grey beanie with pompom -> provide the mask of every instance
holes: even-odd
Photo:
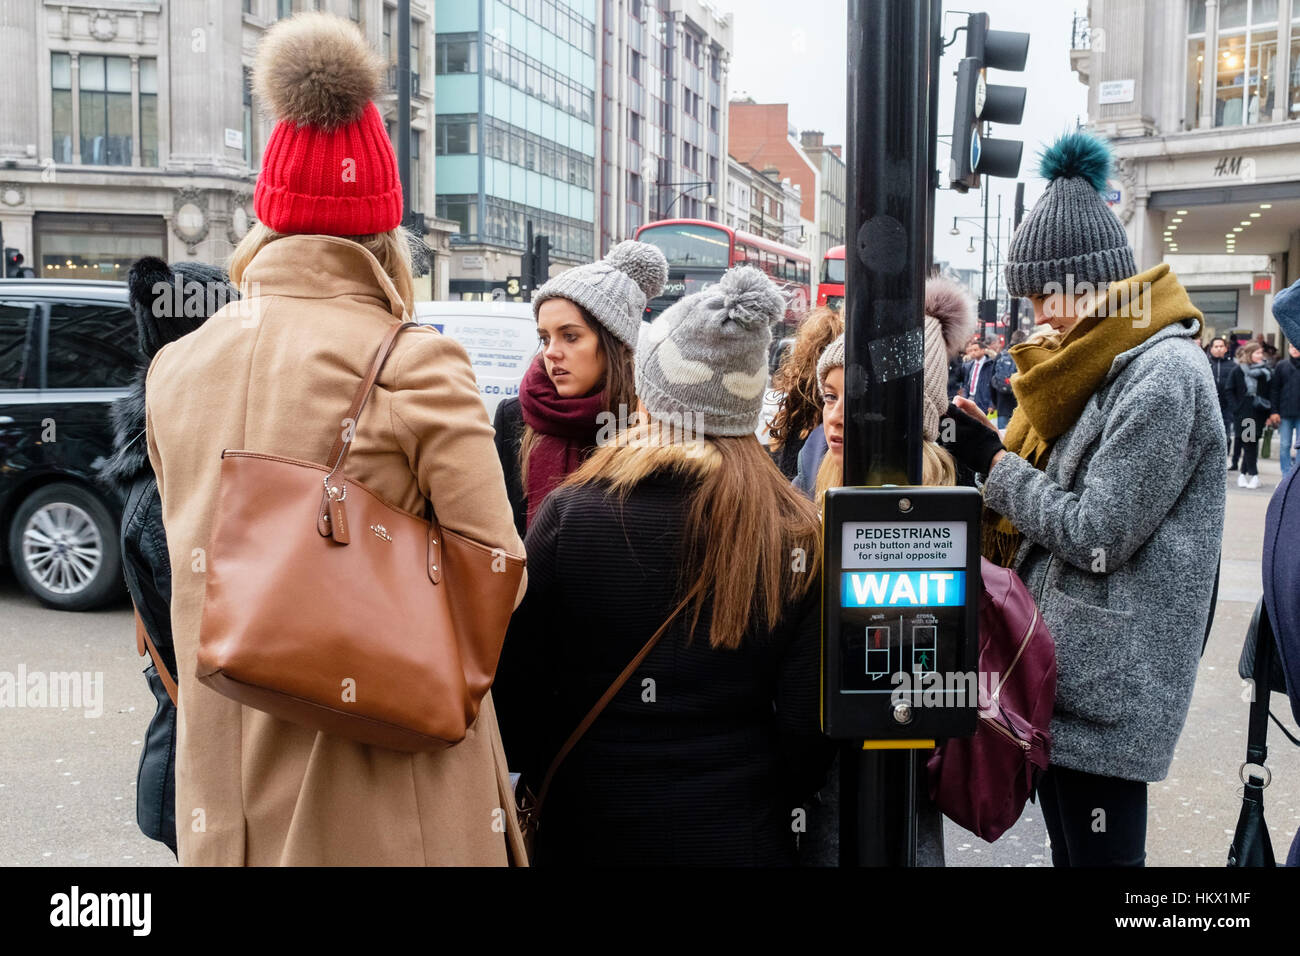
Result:
[[[680,300],[641,330],[635,365],[636,392],[652,418],[661,420],[680,415],[683,431],[716,436],[737,436],[756,433],[768,379],[768,352],[772,338],[770,328],[784,317],[787,302],[767,275],[750,266],[729,269],[717,283]]]
[[[535,320],[542,302],[552,298],[564,298],[579,305],[615,336],[634,349],[647,301],[659,295],[667,279],[668,267],[663,253],[652,245],[627,239],[614,246],[602,260],[567,270],[546,282],[533,294],[532,305]]]

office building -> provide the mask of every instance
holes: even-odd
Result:
[[[1141,270],[1168,260],[1216,334],[1232,330],[1277,341],[1277,327],[1271,315],[1273,293],[1300,278],[1300,28],[1300,0],[1094,0],[1088,5],[1089,19],[1076,21],[1070,58],[1077,75],[1089,88],[1088,126],[1111,141],[1117,162],[1107,198],[1127,229]]]

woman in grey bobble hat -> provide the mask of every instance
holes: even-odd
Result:
[[[1012,239],[1005,276],[1011,295],[1030,297],[1037,317],[1054,331],[1011,348],[1017,369],[1010,382],[1019,402],[1003,442],[975,407],[962,398],[950,410],[956,439],[948,447],[958,460],[985,477],[984,556],[1018,573],[1035,598],[1056,645],[1058,679],[1050,767],[1037,784],[1055,866],[1142,866],[1145,859],[1148,784],[1166,777],[1187,715],[1207,627],[1219,560],[1225,501],[1225,437],[1217,393],[1208,363],[1195,341],[1203,319],[1167,263],[1139,273],[1124,230],[1102,197],[1111,160],[1106,143],[1079,131],[1062,137],[1044,153],[1039,171],[1049,184]]]
[[[819,521],[813,506],[789,484],[754,435],[762,409],[770,325],[784,313],[785,302],[765,274],[744,266],[727,272],[718,283],[679,301],[642,331],[636,357],[637,392],[648,419],[601,448],[542,504],[528,532],[529,588],[507,634],[500,672],[513,691],[501,691],[503,738],[512,765],[536,791],[561,745],[614,680],[649,645],[645,657],[558,768],[541,811],[535,856],[538,866],[790,865],[796,859],[792,817],[822,784],[833,750],[820,733],[818,710],[820,626]]]
[[[520,396],[500,402],[495,419],[496,439],[516,526],[522,536],[545,496],[584,461],[604,431],[611,434],[631,417],[636,402],[633,387],[633,352],[647,301],[659,294],[667,277],[667,264],[662,252],[649,244],[628,240],[615,245],[603,260],[564,271],[535,291],[532,304],[542,348],[520,383]]]

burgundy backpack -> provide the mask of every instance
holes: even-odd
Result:
[[[928,760],[930,798],[948,818],[988,842],[995,841],[1018,820],[1034,788],[1037,773],[1047,770],[1051,743],[1050,724],[1056,695],[1056,663],[1054,642],[1028,589],[1014,572],[982,558],[983,589],[979,619],[979,720],[975,736],[945,740]]]

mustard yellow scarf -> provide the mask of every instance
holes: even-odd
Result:
[[[1101,386],[1115,358],[1175,322],[1202,317],[1166,263],[1114,284],[1094,298],[1076,324],[1063,337],[1024,342],[1009,349],[1018,371],[1009,380],[1019,404],[1009,423],[1004,440],[1005,447],[1041,471],[1045,468],[1055,440],[1072,427],[1095,391]],[[1009,519],[985,508],[982,525],[982,552],[988,559],[1006,568],[1011,566],[1022,537]]]

